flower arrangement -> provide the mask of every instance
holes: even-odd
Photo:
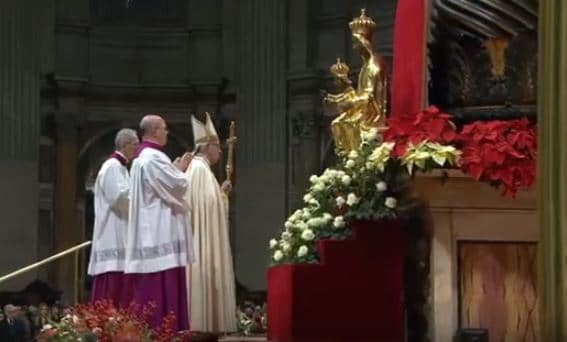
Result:
[[[103,342],[108,341],[118,342],[135,341],[157,341],[161,342],[180,341],[189,341],[189,337],[175,332],[173,328],[176,317],[171,313],[164,318],[162,324],[154,330],[150,328],[147,322],[156,307],[152,304],[142,307],[132,304],[127,308],[117,308],[109,301],[103,300],[92,303],[76,306],[58,323],[44,326],[37,338],[38,342],[97,341]]]
[[[537,140],[535,127],[526,119],[503,121],[496,120],[484,122],[479,121],[463,126],[459,132],[451,120],[451,115],[440,111],[437,107],[432,106],[414,115],[399,116],[388,119],[388,128],[384,133],[385,140],[397,143],[392,155],[404,159],[410,175],[415,164],[422,169],[429,169],[436,166],[442,166],[447,158],[458,157],[447,161],[449,165],[459,166],[462,171],[477,180],[487,182],[492,185],[503,189],[502,195],[514,197],[519,189],[531,187],[535,181]]]
[[[526,119],[509,121],[476,122],[465,126],[458,132],[449,115],[432,106],[413,116],[401,116],[388,119],[388,127],[383,134],[383,141],[379,140],[377,132],[370,132],[362,135],[362,142],[359,150],[340,155],[337,166],[325,170],[320,176],[313,175],[310,179],[311,185],[304,197],[305,206],[295,211],[285,222],[285,227],[278,239],[272,239],[269,243],[273,264],[292,263],[313,263],[319,261],[315,242],[321,239],[346,239],[351,235],[347,225],[350,220],[377,220],[399,217],[406,201],[407,178],[417,171],[427,172],[435,167],[459,168],[477,180],[484,181],[504,188],[503,195],[514,196],[519,188],[531,186],[535,180],[536,136],[535,130]]]
[[[393,152],[394,156],[401,157],[405,154],[409,144],[417,145],[426,141],[443,145],[450,145],[457,139],[457,132],[456,127],[451,120],[451,115],[441,112],[436,106],[431,106],[414,115],[407,115],[388,118],[387,123],[388,127],[384,134],[384,141],[392,141],[396,143],[396,147]]]
[[[256,305],[252,302],[246,301],[238,308],[237,315],[237,328],[239,333],[244,336],[250,336],[256,334],[264,334],[267,330],[267,306],[265,302],[263,306]]]
[[[404,153],[397,157],[394,152],[397,143],[379,140],[377,132],[370,132],[362,136],[362,142],[359,150],[342,155],[336,166],[325,170],[320,176],[314,175],[310,177],[311,185],[303,198],[305,206],[295,211],[286,221],[279,239],[273,239],[269,242],[273,264],[292,263],[314,263],[319,261],[315,242],[321,239],[346,239],[351,235],[347,225],[350,220],[376,220],[397,218],[407,203],[408,177],[407,169],[411,173],[417,169],[425,171],[433,164],[452,166],[458,159],[458,150],[435,143],[423,141],[416,145],[408,144]]]
[[[461,169],[476,180],[488,182],[493,185],[502,187],[504,195],[514,197],[520,188],[529,188],[535,181],[536,170],[537,146],[536,130],[526,118],[518,120],[502,121],[476,122],[464,126],[458,137],[458,141],[462,150]]]

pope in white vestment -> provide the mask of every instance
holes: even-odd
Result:
[[[132,158],[139,144],[139,140],[135,131],[131,129],[122,129],[117,134],[115,140],[115,151],[102,165],[98,173],[94,186],[94,210],[95,216],[90,259],[87,273],[93,277],[93,284],[91,292],[91,300],[96,301],[104,299],[110,300],[117,306],[121,304],[128,304],[122,302],[123,294],[125,255],[125,248],[128,225],[129,185],[130,179],[127,164],[128,160]]]
[[[186,267],[193,259],[192,239],[187,214],[188,207],[184,199],[188,186],[184,173],[192,157],[186,154],[172,162],[162,150],[167,141],[167,128],[163,119],[155,115],[145,116],[140,125],[144,137],[131,169],[131,197],[125,271],[128,276],[131,301],[144,306],[151,302],[157,306],[149,324],[155,328],[170,311],[176,315],[177,322],[176,330],[189,330],[189,320],[186,309],[187,305]]]
[[[221,188],[210,166],[216,164],[220,158],[221,151],[217,134],[208,112],[206,126],[192,116],[192,123],[196,149],[196,155],[185,173],[190,187],[185,198],[189,205],[191,225],[193,232],[193,239],[195,254],[195,262],[187,268],[189,287],[188,296],[190,305],[191,331],[214,333],[224,333],[236,331],[236,303],[235,280],[229,235],[228,214],[228,200],[226,194],[231,184],[225,183]]]

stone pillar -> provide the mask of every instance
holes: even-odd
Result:
[[[267,242],[281,229],[286,211],[286,59],[286,2],[278,0],[244,0],[239,3],[238,23],[239,45],[237,70],[239,89],[237,94],[238,118],[238,149],[236,153],[235,216],[236,239],[235,244],[236,275],[239,282],[251,290],[266,289],[266,267],[269,261]]]
[[[38,195],[39,191],[38,168],[40,101],[39,42],[36,21],[42,1],[24,0],[2,0],[0,4],[0,192],[3,198],[0,208],[0,255],[0,276],[37,261],[37,247]],[[37,272],[33,271],[0,285],[1,290],[19,290],[36,277]]]
[[[316,50],[313,23],[315,18],[314,13],[317,9],[313,2],[297,0],[290,0],[288,4],[288,15],[289,21],[288,36],[289,46],[287,58],[289,62],[287,78],[288,108],[288,199],[289,203],[288,210],[292,211],[303,206],[303,196],[309,185],[308,179],[311,174],[319,173],[321,166],[321,143],[322,139],[321,128],[322,122],[320,89],[324,89],[322,78],[324,73],[315,71],[313,58]]]
[[[77,174],[78,146],[77,142],[78,136],[73,115],[69,114],[58,114],[56,118],[57,129],[56,155],[55,212],[56,223],[55,242],[55,251],[60,252],[81,242],[80,237],[81,236],[76,213],[77,209],[76,197],[77,191]],[[56,285],[59,290],[63,292],[63,301],[68,304],[72,303],[74,292],[74,285],[73,281],[75,269],[74,264],[74,256],[70,255],[61,259],[58,263],[56,281]]]
[[[539,254],[540,258],[539,276],[540,280],[539,294],[542,311],[541,341],[567,341],[567,180],[567,96],[567,40],[567,3],[563,0],[548,0],[539,3],[539,48],[538,121],[538,154],[539,158],[538,173],[538,208],[540,232]]]

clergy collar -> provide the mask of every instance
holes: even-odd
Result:
[[[125,167],[128,161],[124,154],[119,151],[114,151],[110,156],[110,158],[112,158],[116,159]]]
[[[143,140],[139,146],[135,154],[137,156],[146,148],[152,148],[157,150],[162,151],[163,147],[163,146],[153,141],[147,140]]]
[[[195,156],[195,158],[203,160],[210,168],[211,164],[207,157],[206,156],[202,154],[199,154]]]

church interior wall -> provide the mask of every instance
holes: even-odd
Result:
[[[84,221],[78,204],[84,197],[86,175],[109,147],[110,139],[97,137],[120,126],[135,126],[143,112],[164,112],[180,148],[190,148],[192,144],[188,113],[211,111],[222,135],[226,133],[230,119],[237,122],[240,142],[237,152],[232,231],[237,276],[242,285],[252,290],[265,290],[265,269],[268,263],[267,241],[279,228],[288,213],[299,205],[309,175],[319,171],[329,154],[328,118],[322,117],[320,90],[328,85],[328,68],[339,56],[352,65],[355,74],[360,61],[352,57],[347,22],[364,6],[379,24],[375,39],[380,51],[389,58],[392,52],[393,15],[396,1],[307,1],[293,0],[281,2],[215,0],[211,1],[162,1],[156,18],[152,19],[141,8],[132,19],[105,0],[57,0],[44,2],[41,9],[39,39],[42,135],[54,143],[41,145],[39,161],[56,164],[52,177],[40,180],[41,207],[37,215],[40,240],[32,244],[44,256],[79,241],[85,232],[74,229]],[[57,212],[58,190],[63,173],[57,171],[57,153],[61,153],[62,131],[72,134],[66,138],[79,164],[73,175],[77,194],[66,199],[79,201],[58,208],[74,211],[65,224],[73,227],[62,228]],[[219,178],[223,177],[223,166],[217,168]],[[274,32],[274,15],[280,19]],[[41,278],[49,279],[47,270]]]
[[[323,114],[321,90],[329,88],[328,68],[339,57],[351,66],[351,76],[357,75],[360,62],[352,52],[347,22],[364,7],[378,24],[375,41],[378,51],[391,61],[396,1],[340,0],[206,0],[162,0],[154,12],[135,7],[131,16],[108,0],[57,0],[40,2],[38,38],[25,52],[39,50],[37,64],[40,76],[35,85],[42,95],[34,115],[38,117],[37,155],[23,160],[7,156],[10,151],[0,148],[3,182],[0,186],[3,194],[19,193],[18,200],[6,204],[1,211],[9,214],[2,234],[13,234],[20,244],[16,245],[9,239],[0,239],[2,254],[15,256],[14,261],[0,263],[1,274],[87,239],[92,217],[89,213],[88,184],[102,158],[111,149],[112,135],[121,126],[135,127],[143,113],[162,111],[171,127],[172,143],[167,152],[172,156],[192,147],[189,113],[211,111],[221,136],[226,137],[230,120],[237,122],[239,140],[236,153],[236,179],[231,208],[231,235],[237,280],[248,291],[264,291],[266,287],[265,270],[269,261],[267,244],[283,223],[286,215],[301,206],[309,175],[320,172],[330,161],[332,150],[328,128],[330,119]],[[514,201],[503,200],[496,191],[460,175],[452,174],[444,185],[436,177],[421,177],[415,185],[430,207],[432,231],[418,233],[409,251],[424,283],[412,290],[429,300],[429,323],[432,340],[443,341],[451,339],[458,327],[457,245],[459,241],[537,242],[534,192],[521,193]],[[490,61],[475,42],[458,40],[438,26],[442,47],[432,52],[431,99],[455,111],[461,123],[475,118],[525,114],[535,118],[534,60],[534,32],[522,29],[509,49],[513,82],[495,82],[489,77],[476,77],[472,88],[463,86],[468,80],[456,61],[452,63],[439,55],[476,48],[475,53],[462,55],[480,70],[490,73]],[[7,284],[7,289],[18,290],[37,275],[70,293],[72,285],[60,276],[71,273],[72,263],[63,263]],[[437,82],[446,75],[458,76],[457,87]],[[511,105],[502,106],[508,100],[505,89],[512,90]],[[488,97],[474,90],[495,89]],[[214,170],[222,181],[223,164]],[[425,300],[414,311],[427,310]],[[447,74],[436,73],[445,67]]]

